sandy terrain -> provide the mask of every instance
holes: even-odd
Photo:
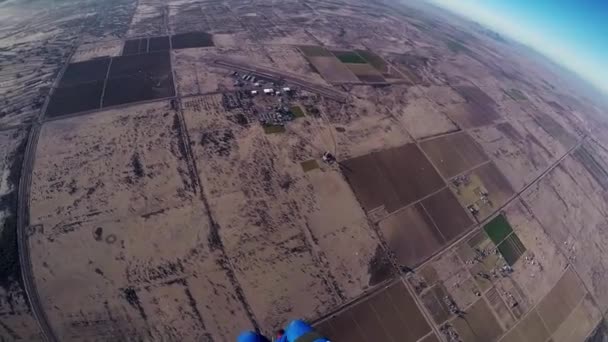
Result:
[[[219,236],[224,243],[226,254],[234,265],[236,276],[241,284],[255,316],[264,327],[274,328],[283,323],[286,312],[307,317],[314,313],[318,314],[347,299],[356,296],[378,281],[368,268],[373,259],[382,258],[382,250],[347,184],[336,170],[314,170],[305,174],[298,163],[316,156],[303,154],[299,147],[308,143],[289,131],[285,135],[265,136],[260,126],[236,126],[226,119],[227,114],[221,106],[220,97],[212,96],[203,99],[200,108],[184,112],[191,137],[195,142],[192,147],[211,210],[220,227]],[[335,202],[336,195],[342,199]],[[335,214],[349,213],[343,216]]]
[[[113,57],[118,56],[121,54],[123,47],[123,42],[118,39],[110,40],[92,43],[87,43],[79,46],[70,61],[71,63],[80,62],[102,57]]]
[[[42,306],[59,340],[232,341],[241,329],[259,328],[268,334],[296,316],[314,321],[326,317],[328,334],[345,331],[354,342],[383,325],[385,340],[402,330],[404,340],[431,342],[455,333],[464,341],[541,341],[579,341],[592,331],[608,308],[608,282],[604,279],[608,209],[608,154],[595,140],[606,142],[606,109],[578,93],[564,72],[527,49],[481,27],[451,16],[399,4],[348,0],[344,2],[144,0],[111,0],[79,2],[63,1],[47,11],[34,3],[0,4],[0,102],[0,147],[6,157],[0,160],[0,196],[15,195],[16,178],[6,172],[17,159],[10,155],[33,123],[41,126],[32,173],[27,230],[34,278]],[[169,53],[178,99],[130,106],[81,115],[36,122],[54,80],[73,50],[73,62],[120,54],[125,40],[191,32],[212,35],[214,47],[175,49]],[[211,60],[224,57],[278,69],[347,94],[340,103],[297,89],[290,96],[239,97],[231,70],[213,66]],[[20,285],[3,274],[0,292],[0,340],[41,340]],[[370,205],[356,196],[344,165],[326,164],[320,158],[328,150],[341,162],[374,153],[390,178],[401,180],[389,188],[382,184],[371,191],[389,205]],[[442,180],[465,172],[475,179],[477,190],[488,190],[491,204],[483,204],[476,226],[465,206],[480,199],[480,192],[469,188],[459,202]],[[482,227],[499,209],[514,229],[494,244]],[[280,127],[261,127],[260,119],[297,104],[305,115]],[[364,50],[383,58],[369,64],[345,65],[328,51]],[[396,147],[432,144],[434,138],[446,141],[430,149],[433,166],[418,156],[392,154]],[[2,253],[17,227],[10,223],[14,207],[0,207]],[[531,184],[583,138],[589,129],[595,133],[536,183]],[[370,64],[393,84],[363,86],[379,77]],[[448,137],[469,135],[478,143],[453,141]],[[383,319],[361,318],[372,309]],[[360,177],[367,187],[379,183]],[[520,198],[512,195],[530,185]],[[486,163],[477,146],[491,159]],[[408,200],[390,197],[397,192]],[[16,258],[16,252],[1,255]]]
[[[168,27],[167,18],[168,10],[165,2],[157,0],[146,0],[139,3],[132,18],[129,29],[127,33],[127,37],[152,36],[168,35]]]
[[[428,100],[421,98],[412,101],[412,102],[402,109],[399,118],[408,131],[411,133],[414,138],[419,139],[430,137],[457,130],[457,126],[444,114],[435,109],[435,108]]]

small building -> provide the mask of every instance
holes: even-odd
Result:
[[[290,91],[292,90],[288,87],[284,87],[282,88],[283,92],[288,93],[292,92]]]
[[[270,88],[266,88],[264,89],[263,90],[264,94],[270,95],[274,94],[274,89]]]
[[[255,85],[253,86],[259,87],[262,85],[258,82],[257,82],[253,84]]]
[[[252,90],[251,93],[251,95],[257,95],[258,93],[258,91],[256,90]]]

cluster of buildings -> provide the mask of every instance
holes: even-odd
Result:
[[[295,117],[292,111],[286,105],[281,104],[277,106],[271,108],[267,111],[258,114],[258,119],[262,125],[275,126],[283,126],[288,122],[294,120]]]
[[[456,177],[452,181],[453,185],[458,189],[463,189],[460,191],[465,191],[469,193],[469,197],[473,199],[471,204],[467,205],[467,209],[474,215],[478,214],[482,206],[491,205],[490,195],[488,191],[477,177],[472,178],[468,176],[464,175]]]
[[[254,96],[260,94],[271,95],[292,94],[292,89],[288,87],[279,87],[275,82],[263,79],[255,76],[249,73],[247,74],[242,74],[242,75],[235,71],[231,74],[235,79],[234,87],[242,87],[248,84],[254,87],[260,89],[254,89],[250,90],[250,94]]]

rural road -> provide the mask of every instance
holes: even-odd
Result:
[[[29,246],[29,208],[33,169],[37,145],[45,112],[50,100],[52,93],[57,86],[71,59],[76,50],[77,44],[75,45],[66,61],[56,77],[38,116],[31,126],[28,137],[26,148],[24,153],[18,191],[17,228],[17,240],[21,275],[25,292],[30,305],[31,311],[39,326],[43,339],[48,342],[56,342],[58,340],[48,321],[46,314],[41,304],[32,270]]]

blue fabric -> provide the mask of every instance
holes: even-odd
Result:
[[[285,340],[279,339],[279,342],[294,342],[300,337],[314,330],[309,324],[301,320],[294,320],[287,327],[285,335],[286,339]],[[328,342],[330,341],[324,338],[319,338],[313,342]]]
[[[298,338],[299,338],[308,333],[315,330],[307,323],[301,320],[294,320],[289,324],[285,330],[285,334],[275,342],[296,342]],[[267,340],[260,335],[254,332],[249,331],[243,333],[237,338],[237,342],[262,342]],[[322,338],[318,338],[313,342],[330,342],[328,339]]]
[[[313,331],[313,329],[310,325],[305,322],[301,320],[294,320],[287,326],[285,336],[286,334],[288,342],[294,341],[301,336],[311,331]]]
[[[260,335],[256,333],[251,331],[247,331],[240,334],[237,339],[237,342],[263,342],[264,340]]]

